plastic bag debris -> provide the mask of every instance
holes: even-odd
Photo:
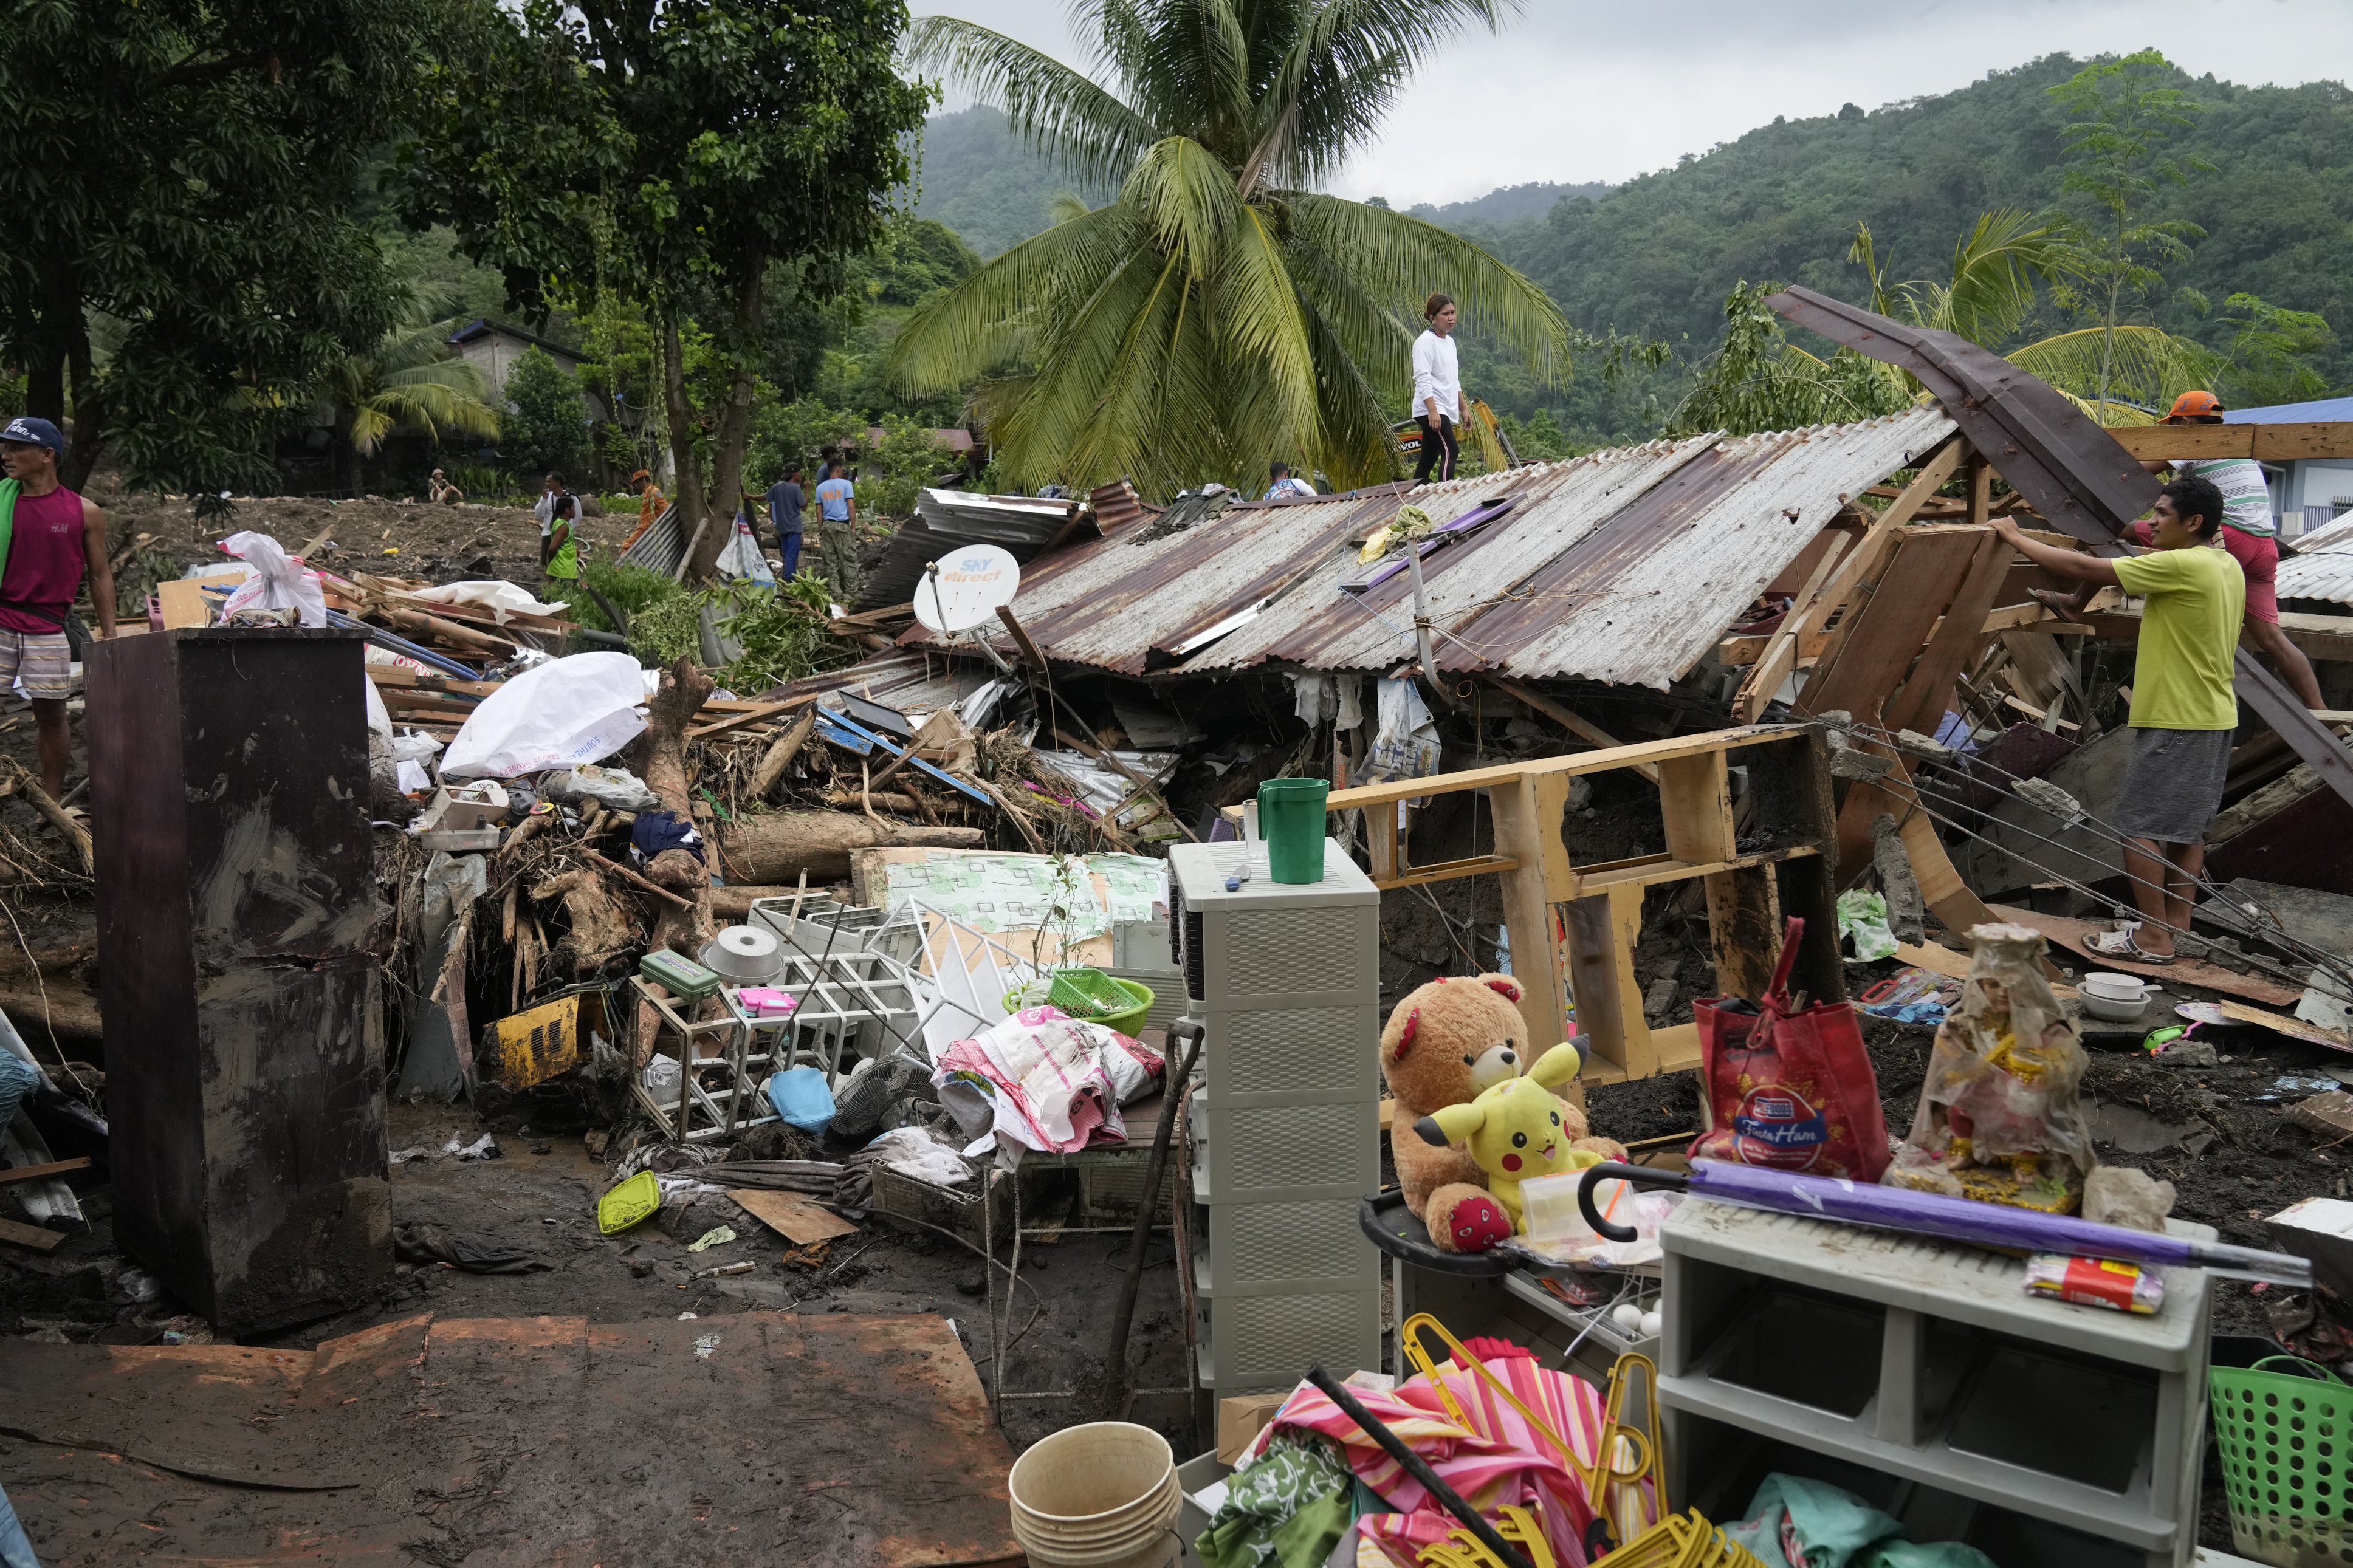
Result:
[[[546,616],[559,616],[568,607],[565,602],[543,603],[520,586],[504,581],[473,580],[438,585],[414,591],[410,596],[430,602],[473,605],[491,610],[499,625],[506,625],[513,612]]]
[[[1989,922],[1967,932],[1974,952],[1958,1010],[1948,1016],[1936,1037],[1914,1122],[1884,1179],[1891,1184],[2070,1215],[2081,1205],[2084,1177],[2097,1163],[2079,1091],[2089,1059],[2040,968],[2044,939],[2023,926]]]
[[[246,530],[223,540],[221,549],[241,559],[254,569],[254,574],[232,592],[219,612],[222,622],[247,609],[297,611],[301,626],[322,628],[327,623],[323,588],[318,574],[304,569],[269,535]]]
[[[1840,936],[1852,940],[1856,959],[1870,962],[1894,955],[1898,943],[1889,925],[1886,900],[1881,893],[1857,889],[1841,893],[1836,901],[1836,912]]]
[[[713,1247],[727,1244],[739,1238],[732,1226],[723,1225],[707,1231],[695,1241],[688,1245],[687,1250],[695,1253],[702,1252]]]
[[[565,773],[551,774],[541,782],[541,793],[545,799],[571,805],[593,799],[616,811],[636,812],[655,809],[660,802],[641,779],[624,768],[600,766],[593,763],[576,766]]]
[[[621,749],[645,730],[643,670],[633,656],[617,651],[572,655],[522,673],[486,698],[469,717],[451,743],[440,768],[445,776],[508,776],[597,762]]]

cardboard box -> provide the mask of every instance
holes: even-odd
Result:
[[[1225,1397],[1219,1402],[1217,1456],[1219,1462],[1229,1467],[1235,1464],[1291,1394],[1290,1389]]]

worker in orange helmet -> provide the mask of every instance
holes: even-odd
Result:
[[[2306,707],[2317,710],[2327,709],[2308,658],[2288,638],[2281,625],[2275,585],[2279,552],[2268,488],[2260,465],[2247,458],[2149,459],[2141,465],[2154,475],[2171,468],[2178,478],[2202,478],[2216,486],[2224,500],[2224,521],[2213,542],[2239,562],[2245,582],[2244,632]],[[2225,407],[2211,390],[2192,390],[2179,395],[2162,423],[2169,425],[2221,425]],[[2038,591],[2035,596],[2073,619],[2097,587],[2088,584],[2069,595]],[[2145,547],[2152,543],[2152,523],[2144,520],[2132,525],[2124,537]]]
[[[648,470],[640,469],[632,474],[630,483],[641,498],[639,523],[619,548],[625,551],[647,532],[665,510],[665,497]]]

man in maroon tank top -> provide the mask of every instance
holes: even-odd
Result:
[[[60,484],[56,468],[63,439],[51,421],[19,416],[0,429],[0,468],[18,483],[0,578],[0,691],[19,685],[32,700],[43,786],[54,801],[61,797],[72,745],[68,714],[70,650],[64,626],[87,571],[101,637],[116,634],[115,591],[108,562],[106,521],[100,509]]]

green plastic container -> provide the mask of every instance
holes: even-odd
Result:
[[[2211,1413],[2235,1551],[2254,1561],[2284,1566],[2353,1557],[2352,1497],[2353,1471],[2345,1456],[2346,1433],[2353,1420],[2353,1390],[2316,1363],[2288,1356],[2269,1356],[2246,1368],[2211,1365],[2209,1373]]]
[[[1132,1037],[1144,1023],[1155,998],[1152,990],[1142,984],[1088,968],[1057,971],[1050,1001],[1070,1016],[1101,1024]],[[1000,1000],[1008,1014],[1021,1010],[1020,992],[1007,992]]]
[[[597,1201],[596,1211],[600,1234],[612,1235],[623,1231],[653,1215],[660,1207],[660,1194],[658,1180],[650,1170],[639,1172],[613,1187]]]
[[[1324,879],[1325,841],[1327,837],[1325,803],[1330,786],[1326,780],[1300,778],[1271,780],[1261,784],[1257,797],[1261,837],[1267,842],[1270,874],[1274,882],[1289,884],[1313,884]]]

